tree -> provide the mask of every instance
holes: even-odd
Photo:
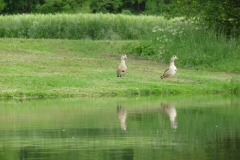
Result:
[[[30,13],[34,10],[36,6],[39,2],[39,0],[4,0],[4,2],[6,4],[3,10],[2,9],[2,13],[6,14],[10,14],[25,13]],[[1,5],[1,1],[3,1],[3,0],[0,0],[0,7]]]
[[[42,13],[63,13],[61,12],[68,13],[74,13],[78,12],[78,11],[81,7],[81,6],[84,1],[85,0],[45,0],[45,2],[41,4],[38,4],[36,8],[36,11]]]
[[[5,4],[4,0],[0,0],[0,12],[3,10],[6,4]]]
[[[178,7],[180,11],[184,16],[191,17],[199,17],[203,19],[210,26],[215,27],[216,31],[217,32],[221,32],[225,33],[228,37],[238,37],[240,34],[240,2],[235,0],[197,0],[193,1],[187,0],[181,0],[183,1],[178,1]]]
[[[240,2],[239,2],[235,0],[212,0],[210,1],[209,1],[204,9],[204,18],[208,23],[208,24],[212,26],[216,26],[216,28],[218,31],[222,31],[228,35],[226,36],[233,37],[238,37],[240,34]]]
[[[90,7],[93,13],[101,12],[104,13],[119,13],[122,6],[123,5],[122,0],[92,0],[92,5],[91,3]]]
[[[122,0],[123,4],[121,8],[121,10],[128,10],[132,12],[130,13],[133,13],[138,14],[143,12],[144,10],[145,12],[146,6],[146,0]]]

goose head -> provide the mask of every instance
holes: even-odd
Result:
[[[127,56],[126,55],[122,55],[121,58],[121,60],[126,60],[127,58]]]
[[[174,60],[178,59],[176,55],[173,55],[171,58],[171,62],[174,62]]]

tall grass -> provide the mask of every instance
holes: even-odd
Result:
[[[240,56],[240,46],[239,40],[233,39],[229,40],[222,34],[215,34],[214,29],[203,25],[196,24],[190,21],[173,21],[167,26],[155,26],[149,34],[147,40],[142,41],[137,45],[129,47],[130,48],[129,52],[149,59],[156,60],[164,62],[169,62],[171,55],[176,55],[180,58],[177,62],[178,66],[180,67],[192,69],[211,69],[215,71],[227,71],[236,72],[240,73],[240,66],[239,62]]]
[[[147,35],[151,31],[153,27],[167,21],[163,17],[149,16],[132,16],[124,15],[102,14],[79,14],[69,15],[67,14],[43,15],[37,14],[39,15],[16,15],[0,16],[0,37],[13,38],[38,38],[61,39],[91,39],[95,40],[106,39],[122,40],[131,39],[139,39]]]

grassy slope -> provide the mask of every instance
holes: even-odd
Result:
[[[240,76],[238,74],[217,72],[209,72],[197,70],[185,70],[178,67],[178,72],[173,81],[161,80],[160,76],[168,65],[157,62],[141,59],[128,54],[127,67],[128,65],[128,74],[125,79],[117,78],[115,71],[120,62],[120,56],[124,51],[124,45],[127,43],[134,43],[134,41],[91,41],[57,40],[51,40],[41,39],[37,40],[17,39],[0,39],[0,77],[1,75],[0,84],[1,89],[0,94],[2,98],[22,97],[23,98],[42,97],[49,98],[52,96],[68,97],[66,96],[110,96],[117,95],[122,96],[158,94],[177,94],[181,93],[188,94],[221,93],[226,93],[234,91],[239,91],[239,86],[238,84]],[[180,59],[184,57],[178,56]]]

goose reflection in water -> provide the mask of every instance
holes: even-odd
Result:
[[[163,108],[165,112],[169,117],[171,125],[171,128],[176,129],[177,129],[177,121],[176,123],[177,112],[175,108],[172,104],[168,103],[161,103],[161,107]]]
[[[117,115],[119,119],[121,124],[121,128],[122,130],[126,130],[127,128],[126,123],[127,115],[127,111],[119,105],[117,107]]]

